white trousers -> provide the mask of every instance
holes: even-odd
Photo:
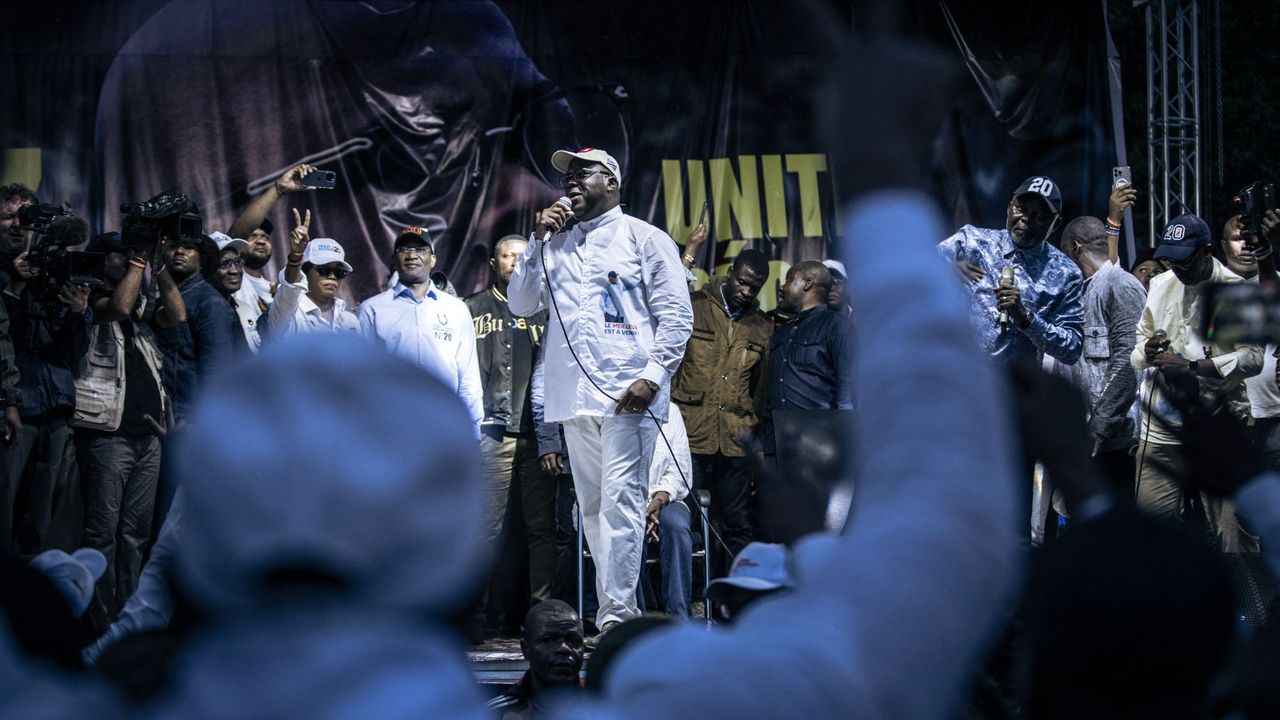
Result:
[[[599,602],[596,624],[600,627],[611,621],[623,621],[640,616],[636,593],[640,570],[649,472],[657,430],[655,423],[646,415],[627,415],[602,417],[580,416],[562,424],[570,458],[577,500],[582,514],[584,534],[595,564],[597,597]]]

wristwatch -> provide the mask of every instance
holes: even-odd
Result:
[[[1192,376],[1199,376],[1199,360],[1190,360],[1189,363],[1189,369]]]
[[[651,380],[641,378],[642,380],[649,388],[652,393],[656,394],[660,388],[659,384]]]

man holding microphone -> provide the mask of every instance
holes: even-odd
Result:
[[[645,528],[646,491],[657,426],[667,418],[670,379],[678,368],[692,328],[692,310],[684,273],[675,242],[658,228],[623,213],[620,207],[620,167],[605,150],[585,148],[576,152],[558,151],[551,158],[566,196],[538,214],[533,234],[509,281],[508,300],[512,313],[526,317],[546,308],[551,311],[547,329],[545,421],[562,423],[574,469],[574,482],[587,542],[595,562],[599,610],[596,622],[602,631],[640,614],[635,597]]]
[[[1154,256],[1169,261],[1172,271],[1153,278],[1138,326],[1130,363],[1139,370],[1154,368],[1159,372],[1143,374],[1135,493],[1138,505],[1149,512],[1189,522],[1198,514],[1225,553],[1257,551],[1257,540],[1240,525],[1231,502],[1212,495],[1187,489],[1181,478],[1185,475],[1186,457],[1180,432],[1181,419],[1164,394],[1179,381],[1212,401],[1225,403],[1225,408],[1244,423],[1251,417],[1245,379],[1257,375],[1263,368],[1263,348],[1248,344],[1225,345],[1201,335],[1204,292],[1209,283],[1241,282],[1240,278],[1212,255],[1212,238],[1208,226],[1198,217],[1185,213],[1168,222]]]

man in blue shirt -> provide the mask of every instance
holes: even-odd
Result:
[[[1083,337],[1082,276],[1076,264],[1046,241],[1060,223],[1061,196],[1056,184],[1046,176],[1033,176],[1024,181],[1013,194],[1007,209],[1006,227],[1002,229],[978,228],[967,224],[939,245],[940,254],[956,266],[971,293],[970,320],[983,348],[994,356],[1011,361],[1022,357],[1037,361],[1046,354],[1068,365],[1080,358]],[[1001,283],[1007,268],[1012,268],[1012,283]]]
[[[167,328],[155,322],[158,341],[164,356],[163,381],[172,400],[175,423],[182,423],[190,409],[200,383],[209,377],[216,368],[230,360],[241,331],[239,321],[227,299],[203,278],[203,269],[217,265],[218,253],[215,242],[207,236],[167,239],[164,250],[167,270],[179,287],[186,310],[186,322]]]
[[[483,391],[477,358],[475,332],[471,314],[462,300],[435,289],[430,279],[436,260],[430,231],[415,226],[404,229],[394,242],[393,268],[399,277],[395,286],[362,302],[358,314],[361,335],[379,340],[388,350],[428,370],[444,381],[467,406],[478,436],[480,423],[484,416]]]

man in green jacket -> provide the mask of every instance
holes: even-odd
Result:
[[[714,277],[692,297],[694,324],[683,362],[673,381],[672,397],[685,417],[693,464],[693,486],[711,490],[711,517],[726,545],[724,565],[753,540],[749,509],[751,475],[738,437],[756,427],[766,384],[767,352],[774,322],[760,310],[757,297],[769,275],[768,258],[758,250],[745,249],[736,257],[725,278]]]

